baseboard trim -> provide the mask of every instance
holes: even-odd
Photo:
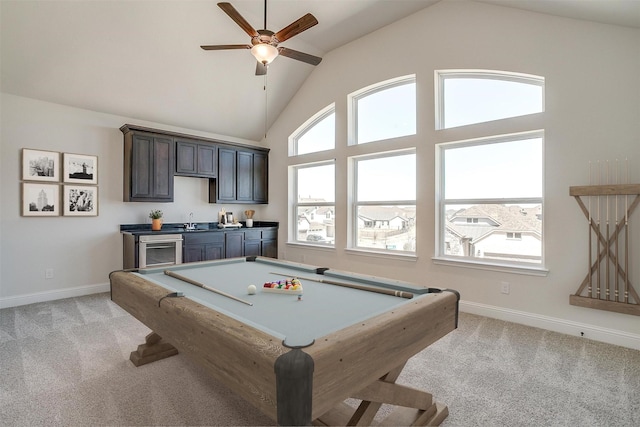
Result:
[[[466,301],[460,301],[460,311],[464,312],[539,328],[556,332],[585,338],[597,341],[633,349],[640,350],[640,335],[614,330],[577,322],[509,309],[472,302]]]
[[[101,284],[97,284],[57,290],[36,293],[0,298],[0,309],[56,300],[106,292],[110,290],[110,283],[103,283]]]

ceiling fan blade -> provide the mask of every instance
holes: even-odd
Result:
[[[313,65],[317,65],[321,62],[322,58],[305,53],[284,47],[278,48],[280,55],[284,56]]]
[[[237,24],[251,37],[258,37],[258,33],[240,14],[230,3],[226,2],[221,2],[216,4]]]
[[[257,60],[256,66],[256,70],[255,74],[256,76],[265,75],[267,74],[267,66],[262,63],[258,61]]]
[[[288,39],[318,24],[317,20],[312,14],[308,13],[302,17],[281,30],[275,34],[275,36],[279,42],[283,42]]]
[[[235,44],[233,45],[205,45],[199,46],[204,50],[219,50],[238,49],[251,49],[251,45],[241,44]]]

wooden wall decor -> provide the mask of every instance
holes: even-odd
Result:
[[[570,195],[574,197],[586,217],[589,230],[588,257],[588,272],[575,294],[570,296],[570,304],[580,306],[640,316],[640,298],[631,281],[630,274],[630,240],[629,225],[633,212],[640,202],[640,184],[619,184],[617,166],[615,184],[601,184],[601,165],[598,164],[598,177],[596,185],[570,187]],[[606,165],[607,183],[609,180],[609,165],[607,161]],[[582,197],[587,198],[587,204],[583,201]]]

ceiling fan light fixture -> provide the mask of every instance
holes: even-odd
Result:
[[[260,43],[254,45],[251,49],[251,53],[257,60],[259,62],[265,65],[269,64],[277,57],[279,53],[278,49],[274,46],[270,44],[266,43]]]

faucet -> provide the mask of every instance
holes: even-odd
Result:
[[[187,230],[194,230],[196,229],[196,225],[193,222],[193,213],[192,211],[189,215],[189,222],[183,226]]]

